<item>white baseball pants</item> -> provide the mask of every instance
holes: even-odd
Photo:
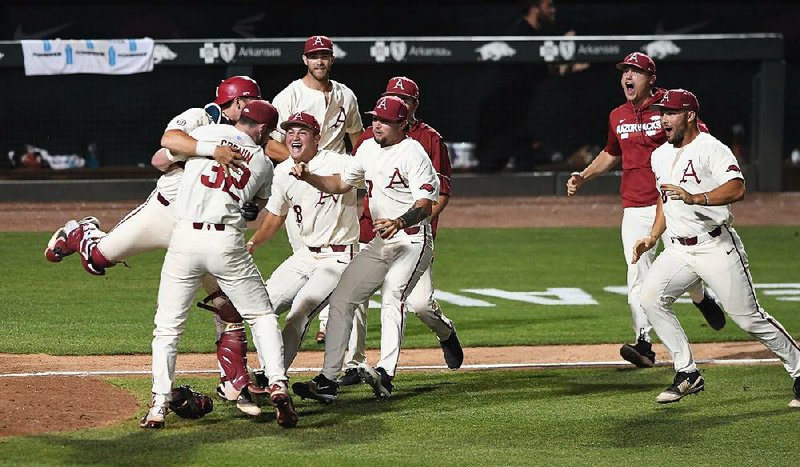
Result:
[[[327,329],[324,364],[322,373],[329,379],[335,380],[341,370],[353,323],[355,309],[369,299],[376,290],[381,289],[382,300],[381,319],[381,357],[377,366],[384,368],[389,375],[395,375],[405,324],[405,301],[424,272],[429,268],[433,253],[433,244],[429,226],[421,226],[419,233],[411,235],[401,231],[388,241],[376,236],[347,266],[330,299],[330,312]]]
[[[175,218],[166,199],[155,190],[149,195],[146,201],[128,214],[106,235],[98,241],[97,248],[109,261],[119,262],[137,254],[158,249],[167,249],[175,224]]]
[[[651,206],[624,208],[621,229],[623,252],[627,267],[628,301],[632,317],[632,326],[637,339],[641,337],[650,343],[650,333],[652,326],[641,306],[641,288],[647,274],[656,256],[656,247],[643,254],[636,264],[631,264],[634,246],[637,241],[649,235],[655,219],[656,205]],[[701,281],[697,281],[688,288],[689,295],[695,303],[699,303],[704,297],[704,289]]]
[[[737,325],[760,341],[780,358],[789,374],[795,378],[800,376],[800,347],[777,320],[764,311],[758,302],[749,268],[749,262],[740,238],[732,227],[722,226],[723,230],[721,236],[690,246],[674,243],[656,258],[643,284],[641,298],[644,309],[657,334],[672,356],[676,372],[693,372],[696,367],[687,338],[672,308],[673,302],[686,291],[687,287],[699,278],[706,282],[712,289],[728,314]]]
[[[435,333],[440,342],[449,338],[453,330],[452,321],[443,314],[440,305],[433,297],[434,289],[432,275],[432,265],[425,271],[406,300],[407,309],[414,314]],[[353,328],[351,332],[348,348],[345,358],[345,368],[355,368],[360,363],[366,362],[366,329],[367,323],[366,304],[356,308],[354,315]]]
[[[327,304],[329,296],[336,286],[344,270],[358,251],[358,245],[352,245],[342,252],[335,252],[329,247],[322,247],[320,252],[313,252],[304,247],[285,260],[272,274],[266,285],[273,308],[278,315],[289,309],[282,334],[284,346],[284,365],[287,371],[300,348],[310,322]]]
[[[227,225],[223,231],[218,231],[208,224],[203,224],[199,230],[190,223],[178,223],[173,233],[162,269],[152,346],[153,358],[153,382],[154,404],[163,405],[170,400],[174,377],[177,346],[202,276],[208,272],[217,278],[221,289],[228,297],[251,328],[251,333],[259,356],[264,359],[264,370],[271,383],[287,380],[283,363],[283,346],[277,316],[271,308],[267,291],[260,274],[251,257],[245,249],[243,234]]]

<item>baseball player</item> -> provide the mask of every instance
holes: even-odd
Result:
[[[640,305],[641,284],[655,256],[655,249],[649,252],[636,265],[631,262],[631,252],[634,243],[648,232],[655,215],[658,195],[650,166],[650,156],[653,150],[667,140],[657,111],[649,107],[663,97],[665,90],[653,86],[656,80],[656,65],[650,57],[640,52],[633,52],[615,66],[622,71],[621,84],[627,102],[612,110],[609,116],[608,140],[604,149],[583,171],[573,173],[566,184],[568,197],[574,195],[585,182],[608,171],[621,161],[623,170],[621,188],[623,211],[621,234],[625,259],[628,266],[627,276],[628,298],[636,340],[635,345],[625,344],[620,349],[621,357],[639,367],[652,367],[655,363],[655,353],[651,350],[650,335],[651,325]],[[714,299],[704,289],[699,281],[688,289],[693,303],[700,310],[711,327],[719,331],[725,324],[724,314]]]
[[[381,326],[381,357],[375,370],[364,363],[359,367],[363,379],[371,385],[377,398],[387,398],[391,395],[404,329],[405,301],[424,272],[430,265],[433,253],[430,222],[432,207],[439,197],[439,180],[428,156],[418,142],[406,136],[404,130],[407,124],[408,108],[399,97],[387,96],[379,99],[373,111],[373,139],[364,142],[340,175],[322,176],[311,173],[307,164],[297,164],[293,170],[295,176],[327,194],[345,193],[355,187],[366,188],[376,237],[350,262],[330,297],[330,311],[322,372],[310,382],[293,384],[293,391],[303,398],[311,398],[324,402],[335,401],[339,387],[335,380],[341,370],[352,326],[355,308],[380,288],[382,295]]]
[[[409,124],[407,135],[421,144],[430,158],[439,179],[440,191],[438,200],[432,209],[431,222],[432,237],[435,241],[439,213],[443,211],[450,199],[452,170],[447,149],[440,135],[435,129],[415,117],[415,112],[419,105],[419,88],[415,81],[403,76],[389,78],[384,96],[395,96],[403,100],[409,110]],[[458,369],[463,362],[463,351],[453,324],[442,312],[440,305],[433,297],[432,267],[426,270],[408,297],[407,304],[412,312],[435,333],[443,350],[447,366],[452,369]],[[352,334],[345,359],[345,373],[339,384],[343,386],[360,383],[358,365],[366,361],[365,345],[366,329],[366,306],[356,308]],[[365,196],[360,221],[360,243],[367,244],[375,238],[369,207],[369,198]],[[369,127],[354,148],[355,153],[362,142],[375,138],[372,129]]]
[[[286,132],[285,140],[290,152],[290,158],[276,166],[272,190],[267,206],[267,215],[248,243],[248,251],[253,252],[261,244],[272,237],[289,215],[301,225],[300,234],[305,247],[296,251],[273,272],[266,285],[274,311],[279,314],[290,308],[282,335],[284,344],[284,366],[288,369],[300,347],[309,323],[327,303],[330,294],[336,286],[343,271],[358,250],[358,205],[356,189],[337,195],[326,194],[290,175],[295,163],[307,164],[312,173],[325,176],[342,173],[351,159],[348,155],[318,148],[320,137],[320,125],[312,115],[299,111],[279,126]]]
[[[160,248],[167,248],[175,223],[173,206],[182,177],[185,158],[194,156],[213,157],[220,164],[237,165],[238,149],[232,146],[216,144],[212,141],[198,141],[189,134],[196,128],[214,123],[237,123],[245,104],[260,96],[260,88],[254,80],[246,76],[234,76],[222,81],[217,87],[215,100],[203,108],[191,108],[171,119],[161,139],[163,147],[153,157],[152,164],[164,172],[157,182],[157,186],[145,202],[127,215],[107,234],[99,229],[99,222],[92,216],[77,222],[72,220],[54,233],[45,251],[45,258],[56,263],[79,250],[84,270],[95,275],[105,274],[105,269],[140,253]],[[223,307],[225,302],[213,277],[207,275],[203,280],[206,289],[223,317],[216,315],[218,358],[223,375],[221,387],[218,391],[222,397],[237,402],[237,408],[251,415],[258,415],[261,411],[244,389],[250,387],[246,367],[246,337],[242,319],[230,305]]]
[[[333,41],[326,36],[315,35],[308,38],[304,45],[302,60],[308,70],[303,78],[294,81],[274,97],[273,103],[278,110],[280,122],[287,121],[290,116],[298,112],[305,112],[312,115],[321,125],[319,149],[342,153],[346,152],[345,135],[349,138],[351,146],[355,146],[364,131],[356,97],[352,91],[344,84],[330,79],[331,68],[335,60]],[[268,155],[275,161],[283,161],[289,157],[288,147],[284,144],[285,134],[277,129],[267,147]],[[295,222],[286,222],[285,225],[288,238],[294,252],[304,249],[305,245],[299,233],[299,225],[295,218]],[[324,343],[327,307],[320,314],[320,328],[315,338],[318,343]]]
[[[267,101],[255,100],[247,103],[236,126],[215,124],[198,127],[190,134],[197,140],[239,147],[245,165],[237,172],[229,173],[224,166],[205,158],[191,158],[186,163],[174,208],[176,223],[162,268],[152,345],[153,357],[153,400],[151,408],[139,424],[145,428],[163,427],[173,384],[178,341],[183,331],[188,312],[203,275],[210,274],[217,278],[221,288],[250,326],[256,348],[265,362],[264,371],[269,380],[270,401],[276,408],[277,424],[288,428],[296,425],[298,418],[289,396],[283,360],[283,350],[277,316],[271,308],[268,295],[259,272],[245,248],[244,235],[246,223],[240,211],[240,201],[252,199],[267,200],[274,168],[262,148],[277,122],[277,111]]]
[[[653,328],[672,356],[676,373],[673,384],[657,396],[658,403],[678,402],[682,397],[704,390],[704,380],[697,369],[687,338],[672,308],[672,304],[695,280],[702,279],[716,292],[726,311],[734,322],[761,342],[778,356],[794,380],[794,398],[788,405],[800,409],[800,347],[777,320],[765,312],[758,302],[749,268],[749,262],[740,238],[732,226],[733,218],[731,204],[743,200],[745,192],[744,180],[737,161],[730,149],[708,133],[702,133],[698,126],[699,104],[694,94],[682,89],[674,89],[666,92],[656,107],[660,108],[662,126],[668,141],[653,152],[651,164],[660,193],[655,220],[648,235],[636,242],[632,250],[632,262],[637,262],[666,233],[664,240],[672,243],[653,262],[642,286],[641,303]]]

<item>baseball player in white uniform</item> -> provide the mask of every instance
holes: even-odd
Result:
[[[659,195],[650,166],[651,153],[667,140],[662,128],[658,111],[649,106],[660,101],[665,91],[655,86],[656,78],[656,64],[647,54],[633,51],[615,66],[621,73],[620,83],[627,102],[610,111],[608,119],[608,134],[606,146],[583,171],[572,173],[566,185],[568,196],[575,195],[584,183],[610,170],[618,164],[622,166],[621,194],[623,213],[620,231],[624,257],[627,269],[628,302],[632,318],[632,327],[636,337],[636,344],[623,344],[619,353],[624,359],[641,368],[654,367],[656,358],[650,342],[651,326],[640,304],[641,285],[656,255],[655,249],[650,251],[636,264],[631,263],[631,250],[636,241],[648,233],[655,216],[656,206]],[[709,325],[717,331],[726,325],[724,312],[699,281],[687,290],[696,307],[701,311]],[[700,121],[702,131],[708,131]]]
[[[658,238],[665,233],[671,244],[654,261],[643,283],[641,299],[643,308],[653,328],[672,356],[676,373],[673,384],[657,396],[658,403],[678,402],[682,397],[704,390],[704,380],[697,368],[686,336],[672,308],[673,303],[699,277],[715,291],[725,310],[736,324],[759,340],[779,357],[794,380],[794,398],[789,405],[800,408],[800,347],[777,320],[764,311],[757,299],[744,247],[732,224],[733,218],[731,204],[744,198],[745,186],[739,164],[729,148],[709,134],[700,132],[698,125],[699,104],[693,93],[682,89],[668,90],[658,105],[661,112],[661,121],[668,141],[653,152],[651,164],[660,193],[655,221],[648,236],[637,241],[633,250],[633,262],[637,261],[656,244]]]
[[[433,205],[439,197],[439,181],[430,159],[418,142],[406,136],[404,129],[407,123],[408,108],[399,97],[387,96],[379,99],[372,112],[374,139],[363,143],[341,174],[332,176],[320,176],[311,173],[307,164],[297,164],[293,170],[294,175],[323,192],[334,194],[348,192],[354,187],[366,188],[375,230],[378,234],[348,265],[330,298],[330,311],[322,372],[310,382],[293,384],[293,391],[303,398],[311,398],[324,402],[332,402],[337,398],[338,385],[335,381],[341,370],[353,322],[354,310],[380,288],[382,295],[381,326],[381,357],[375,370],[365,364],[360,367],[364,380],[372,386],[376,398],[389,398],[393,388],[392,379],[396,371],[405,323],[405,300],[431,262],[433,246],[429,221]]]
[[[326,36],[316,35],[308,38],[304,45],[302,60],[308,70],[303,78],[294,81],[276,95],[272,102],[278,110],[280,122],[287,121],[291,115],[301,111],[310,114],[321,124],[319,148],[346,154],[345,135],[349,138],[352,148],[356,145],[364,131],[356,97],[351,89],[342,83],[330,79],[331,68],[335,60],[332,40]],[[289,158],[289,152],[285,143],[285,133],[276,129],[267,147],[268,155],[275,161],[280,162]],[[304,249],[305,245],[299,233],[299,223],[290,219],[285,224],[288,238],[294,252]],[[320,314],[320,329],[316,337],[318,342],[324,342],[327,307]]]
[[[269,379],[270,400],[275,405],[277,422],[284,427],[296,426],[298,418],[287,389],[287,380],[283,364],[283,349],[277,316],[272,309],[260,274],[246,248],[243,234],[247,225],[240,212],[240,201],[250,199],[267,199],[274,170],[262,147],[277,122],[277,111],[267,101],[255,100],[248,103],[236,125],[206,125],[195,130],[190,134],[199,141],[207,141],[239,147],[245,165],[236,172],[231,172],[211,159],[191,158],[186,163],[174,209],[176,223],[162,268],[152,345],[153,357],[153,404],[139,424],[145,428],[162,428],[173,386],[178,342],[183,331],[188,312],[203,275],[210,274],[217,278],[221,288],[250,326],[256,348],[265,362],[264,370]]]
[[[358,204],[356,190],[350,190],[342,194],[325,193],[290,175],[296,162],[307,164],[311,173],[324,176],[342,173],[350,161],[350,156],[332,151],[319,149],[320,125],[309,113],[300,112],[290,116],[288,120],[281,123],[281,127],[286,133],[286,141],[291,157],[276,166],[272,190],[267,205],[267,215],[248,243],[248,251],[253,252],[261,244],[272,237],[289,216],[301,226],[300,233],[304,247],[296,251],[275,270],[267,282],[267,289],[274,310],[279,314],[291,308],[286,318],[283,334],[284,352],[284,366],[288,369],[300,347],[310,322],[328,302],[328,297],[336,286],[343,271],[358,251]]]
[[[183,174],[186,157],[213,157],[219,164],[237,166],[238,148],[227,145],[218,145],[212,141],[198,141],[189,134],[197,128],[214,123],[234,123],[238,121],[246,104],[254,99],[260,98],[260,88],[253,78],[245,76],[234,76],[219,82],[214,101],[203,108],[191,108],[176,116],[169,122],[161,139],[162,148],[152,158],[153,165],[165,173],[157,180],[157,185],[146,201],[128,214],[107,234],[99,229],[99,222],[92,216],[77,222],[72,220],[54,233],[45,251],[45,258],[56,263],[79,250],[84,270],[95,275],[104,275],[106,269],[137,254],[167,247],[175,224],[173,206]],[[246,336],[241,316],[228,304],[212,276],[208,275],[203,278],[203,286],[213,299],[218,314],[214,315],[217,332],[217,352],[222,374],[219,392],[221,397],[237,402],[237,407],[249,415],[257,415],[262,412],[246,392],[242,395],[242,390],[249,386],[246,355],[247,347]]]

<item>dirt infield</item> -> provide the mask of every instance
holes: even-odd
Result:
[[[622,209],[618,196],[579,196],[570,198],[550,196],[544,197],[461,198],[455,197],[442,215],[441,225],[445,228],[494,227],[507,228],[526,227],[614,227],[621,224]],[[96,216],[104,227],[115,225],[122,217],[139,204],[141,199],[127,202],[35,203],[0,203],[0,231],[54,231],[70,219],[79,219],[88,215]],[[748,195],[746,199],[734,205],[735,225],[800,225],[800,192],[785,193],[760,193]]]
[[[111,386],[98,376],[41,376],[35,377],[0,377],[0,387],[4,396],[0,401],[0,437],[56,431],[75,430],[112,424],[143,412],[135,397],[127,391]],[[622,210],[617,196],[580,196],[575,198],[557,197],[514,198],[454,198],[442,218],[443,227],[496,227],[503,228],[526,227],[617,227],[621,222]],[[88,215],[96,216],[104,227],[112,226],[142,201],[98,203],[0,203],[0,231],[11,232],[54,231],[70,219],[78,219]],[[465,350],[465,365],[519,364],[546,365],[585,362],[621,362],[618,352],[619,346],[614,345],[469,348]],[[149,371],[150,357],[144,355],[128,356],[61,357],[45,355],[16,355],[0,354],[0,374],[38,373],[58,370],[62,372],[94,372],[103,371],[124,372]],[[747,199],[735,205],[736,225],[800,225],[800,193],[750,194]],[[772,354],[759,343],[698,344],[693,346],[696,358],[701,359],[771,358]],[[439,349],[409,349],[402,352],[402,366],[439,366],[443,364]],[[189,354],[178,356],[178,370],[207,370],[216,367],[214,354]],[[302,352],[294,363],[296,367],[319,367],[323,358],[319,352]],[[115,402],[101,405],[97,399],[84,394],[104,394],[102,400]],[[666,351],[658,344],[655,349],[660,359],[667,358]],[[370,351],[369,361],[377,361],[376,351]],[[42,378],[47,378],[47,384],[41,384]]]

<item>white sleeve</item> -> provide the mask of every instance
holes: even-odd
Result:
[[[289,86],[276,95],[272,102],[273,105],[278,112],[278,126],[270,135],[273,139],[279,142],[283,142],[285,139],[285,133],[280,128],[280,123],[286,121],[292,113],[292,94],[291,83]]]
[[[415,200],[424,199],[429,199],[433,201],[437,201],[439,197],[439,179],[429,157],[419,143],[413,142],[417,144],[409,144],[408,157],[404,158],[404,163],[410,188],[412,195]]]
[[[711,170],[712,177],[717,184],[721,185],[737,178],[744,180],[740,166],[732,152],[728,147],[718,141],[712,148],[708,155],[709,159],[708,163]]]
[[[351,102],[346,124],[346,133],[353,133],[364,130],[361,115],[359,109],[357,100],[354,94],[348,88],[349,94],[349,98]]]
[[[172,119],[168,124],[164,132],[171,130],[179,130],[188,134],[197,128],[211,123],[210,119],[204,109],[200,108],[190,108]]]
[[[357,151],[355,155],[350,157],[350,159],[340,175],[341,179],[348,185],[358,188],[366,188],[364,176],[363,157],[364,151]]]
[[[259,147],[257,151],[255,152],[253,157],[259,157],[263,158],[266,162],[267,166],[267,175],[266,179],[264,183],[255,194],[254,197],[262,199],[267,199],[270,195],[271,190],[274,182],[274,170],[271,162],[263,151],[263,149]]]
[[[273,178],[271,193],[266,204],[266,209],[273,214],[279,216],[285,216],[288,214],[289,206],[289,202],[286,196],[287,188],[286,190],[285,179],[282,175],[278,175]]]

